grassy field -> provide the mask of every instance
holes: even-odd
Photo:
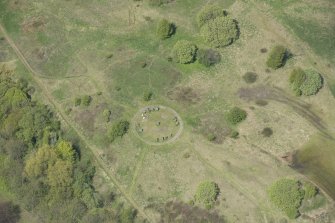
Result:
[[[222,190],[214,209],[220,215],[224,215],[228,222],[282,222],[286,217],[269,202],[266,189],[276,179],[288,176],[302,178],[299,173],[289,168],[279,157],[300,148],[309,142],[311,136],[321,131],[333,132],[335,102],[329,87],[335,84],[331,82],[334,71],[334,34],[332,20],[326,20],[332,17],[333,4],[326,0],[304,3],[300,1],[241,1],[223,0],[211,1],[224,6],[232,17],[237,20],[241,31],[239,39],[233,45],[219,50],[222,58],[220,63],[208,69],[198,62],[191,64],[177,64],[169,59],[173,45],[179,40],[186,39],[195,43],[200,48],[207,48],[199,33],[195,15],[208,2],[197,0],[176,1],[160,7],[149,6],[145,1],[97,0],[90,1],[40,0],[24,1],[0,0],[0,20],[15,43],[37,74],[36,78],[43,84],[53,101],[63,112],[69,110],[66,118],[74,129],[81,134],[113,174],[126,195],[132,198],[154,222],[158,222],[166,202],[181,201],[187,204],[192,200],[198,184],[206,180],[214,180]],[[163,105],[174,109],[180,116],[184,124],[183,132],[174,142],[158,146],[146,144],[132,131],[111,143],[107,136],[112,124],[121,119],[132,120],[140,109],[150,105]],[[288,85],[289,72],[296,66],[317,69],[326,79],[327,83],[316,96],[296,98]],[[268,70],[265,64],[268,53],[262,53],[261,49],[268,51],[276,44],[284,44],[294,55],[283,68],[278,70]],[[166,40],[159,40],[155,35],[156,25],[160,18],[166,18],[177,25],[176,34]],[[231,126],[224,121],[225,112],[236,106],[243,108],[248,114],[247,120],[236,126]],[[17,71],[23,71],[24,67],[12,53],[2,57],[10,49],[4,41],[0,43],[0,63],[15,60]],[[99,190],[105,191],[108,185],[114,185],[101,171],[96,180]],[[75,98],[90,94],[92,101],[88,107],[74,105]],[[244,82],[243,75],[248,72],[257,73],[257,82],[250,84]],[[111,110],[110,122],[104,121],[102,114],[105,109]],[[153,99],[148,102],[143,100],[144,92],[153,91]],[[267,138],[261,133],[264,128],[271,128],[274,134]],[[325,212],[331,212],[330,200],[319,209]],[[240,132],[237,140],[229,137],[230,129]],[[217,133],[217,140],[209,142],[207,138],[209,132]],[[37,91],[37,97],[45,97],[41,93]],[[262,106],[255,102],[263,100]]]

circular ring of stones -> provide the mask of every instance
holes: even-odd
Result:
[[[171,143],[177,140],[181,134],[183,130],[184,126],[183,122],[181,118],[177,112],[171,108],[165,106],[159,105],[150,105],[152,106],[148,106],[144,107],[137,112],[134,117],[132,123],[136,123],[136,119],[142,115],[145,111],[148,111],[148,109],[159,108],[159,110],[166,110],[173,114],[177,119],[177,120],[179,123],[179,128],[176,134],[174,134],[174,136],[165,141],[155,142],[150,141],[145,139],[139,135],[138,130],[137,132],[136,125],[134,124],[132,124],[132,130],[136,136],[137,137],[142,141],[150,145],[162,145],[166,144]]]

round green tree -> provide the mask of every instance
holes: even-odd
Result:
[[[208,43],[214,47],[222,47],[227,46],[231,44],[236,40],[238,39],[238,27],[236,21],[231,18],[232,17],[226,16],[224,17],[218,17],[214,19],[209,21],[204,25],[202,27],[200,32],[203,37],[207,43]]]
[[[196,201],[203,204],[206,208],[210,209],[214,204],[220,192],[220,190],[218,186],[215,182],[207,181],[205,181],[198,185],[195,196],[195,201]]]
[[[273,69],[277,69],[283,66],[284,66],[286,58],[287,58],[287,50],[284,46],[278,45],[271,50],[271,51],[266,63],[268,67],[272,68]]]
[[[241,122],[246,119],[247,115],[246,111],[237,107],[233,107],[229,112],[227,112],[225,117],[228,123],[235,125]]]
[[[304,197],[304,191],[302,190],[298,181],[291,179],[280,179],[272,184],[269,188],[268,192],[271,202],[287,215],[288,217],[292,219],[296,218],[300,215],[299,210],[298,210]]]
[[[168,38],[172,35],[174,31],[174,27],[172,23],[165,19],[161,19],[163,20],[160,20],[157,26],[156,34],[158,38],[163,39],[161,40]]]
[[[174,45],[173,50],[173,55],[176,62],[184,64],[190,63],[194,62],[196,55],[197,49],[196,45],[186,40],[180,40]]]
[[[208,5],[201,9],[202,10],[198,13],[197,18],[197,22],[199,26],[200,27],[207,23],[207,22],[212,20],[218,17],[226,16],[226,14],[225,10],[220,7],[216,5]]]
[[[121,120],[119,121],[113,125],[109,133],[110,140],[113,141],[118,137],[121,137],[125,135],[128,131],[130,124],[128,121],[125,120]]]
[[[314,95],[321,89],[323,84],[321,75],[316,72],[312,70],[307,70],[305,71],[300,68],[295,68],[292,72],[289,79],[290,85],[292,89],[297,96],[303,95],[307,96]]]

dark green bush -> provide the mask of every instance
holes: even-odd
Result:
[[[109,133],[110,140],[113,141],[118,137],[121,137],[125,135],[128,131],[130,124],[129,122],[125,120],[120,120],[122,121],[119,121],[113,125]]]
[[[173,50],[173,54],[176,61],[176,62],[184,64],[195,62],[197,49],[196,45],[186,40],[180,40],[174,45]]]
[[[91,96],[87,95],[86,95],[84,96],[83,96],[81,100],[81,104],[84,106],[89,106],[92,100]]]
[[[303,184],[304,194],[305,195],[304,198],[306,199],[310,199],[316,196],[318,192],[318,191],[317,187],[312,184],[313,183],[306,182]]]
[[[269,137],[273,134],[273,130],[271,128],[267,127],[263,129],[262,132],[261,132],[264,137]]]
[[[153,93],[152,91],[146,91],[143,96],[144,101],[150,101],[152,99]]]
[[[163,40],[164,39],[171,37],[171,36],[174,32],[174,25],[167,20],[165,19],[161,19],[163,20],[160,20],[157,26],[156,33],[157,37]]]
[[[196,193],[194,198],[197,202],[201,203],[208,209],[212,208],[220,192],[220,190],[218,186],[215,182],[207,181],[200,183],[197,188]]]
[[[197,58],[200,64],[202,64],[207,67],[209,67],[212,65],[219,63],[221,59],[221,56],[219,52],[212,49],[199,49],[197,53]]]
[[[243,78],[246,83],[250,84],[256,82],[257,78],[257,74],[253,72],[248,72],[244,74]]]
[[[200,29],[201,34],[207,43],[214,47],[222,47],[227,46],[231,44],[236,40],[238,39],[239,32],[237,24],[237,22],[228,16],[224,16],[226,17],[218,17],[213,20],[208,21],[205,25],[202,26],[201,31]]]
[[[81,98],[75,98],[75,103],[74,101],[75,106],[80,106],[81,104]]]
[[[272,68],[273,69],[277,69],[285,65],[285,64],[287,57],[287,50],[284,46],[278,45],[271,50],[270,54],[266,63],[268,67]]]
[[[237,107],[233,107],[229,112],[227,112],[225,117],[228,123],[235,125],[241,122],[246,119],[247,115],[246,111],[243,110]]]
[[[304,191],[302,190],[298,181],[290,179],[281,179],[272,184],[269,188],[268,192],[271,202],[276,206],[282,211],[291,219],[297,218],[300,214],[298,210],[304,197]]]
[[[322,88],[323,83],[321,75],[316,72],[312,70],[303,71],[301,68],[297,68],[292,71],[292,72],[289,79],[290,85],[292,89],[297,96],[303,95],[307,96],[314,95]]]
[[[208,22],[215,19],[215,18],[220,17],[226,16],[227,12],[226,14],[225,10],[220,7],[216,5],[208,5],[201,9],[197,16],[197,22],[199,26],[200,27],[207,23]]]

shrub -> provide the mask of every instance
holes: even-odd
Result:
[[[74,101],[75,106],[80,106],[81,104],[81,98],[75,98],[75,103]]]
[[[226,114],[226,118],[227,122],[233,125],[235,125],[241,122],[246,119],[247,115],[246,111],[243,110],[237,107],[235,107],[232,109],[227,113]]]
[[[217,184],[214,182],[209,181],[205,181],[198,185],[195,196],[195,201],[196,201],[205,205],[205,207],[209,209],[212,208],[220,192],[220,190]]]
[[[261,132],[264,137],[269,137],[273,134],[273,130],[271,128],[267,127],[263,129],[262,132]]]
[[[300,96],[302,93],[301,89],[300,89],[302,84],[306,79],[306,75],[304,71],[300,68],[297,68],[293,70],[290,76],[289,81],[292,89],[297,96]]]
[[[199,49],[197,53],[197,57],[200,64],[202,64],[207,67],[211,67],[209,66],[219,63],[221,59],[221,56],[219,52],[212,49]]]
[[[91,96],[87,95],[86,95],[84,96],[83,96],[81,100],[81,104],[84,106],[89,106],[92,100]]]
[[[143,97],[144,101],[150,101],[152,99],[153,93],[152,91],[148,91],[144,93]]]
[[[102,114],[103,116],[103,118],[105,122],[109,122],[110,120],[111,111],[109,109],[105,109]]]
[[[303,95],[307,96],[314,95],[321,89],[323,84],[321,75],[316,72],[312,70],[307,70],[305,73],[301,68],[297,68],[292,71],[292,72],[289,79],[290,84],[292,89],[297,96]]]
[[[112,141],[114,141],[117,137],[121,137],[125,135],[128,131],[130,123],[129,122],[125,120],[121,120],[113,125],[111,129],[109,134],[111,142]]]
[[[252,72],[248,72],[244,74],[243,78],[246,83],[250,84],[256,82],[257,78],[257,74]]]
[[[234,130],[230,133],[230,137],[234,139],[237,139],[239,136],[239,132],[238,132]]]
[[[322,88],[323,82],[322,78],[320,74],[312,70],[306,70],[305,72],[306,74],[306,78],[304,82],[302,84],[300,88],[301,91],[303,95],[307,96],[314,95]]]
[[[298,210],[301,204],[304,194],[303,190],[301,189],[298,181],[290,179],[281,179],[272,184],[269,189],[268,192],[271,202],[287,215],[288,217],[292,219],[297,218],[300,214]]]
[[[278,45],[271,50],[270,54],[266,63],[268,67],[272,68],[273,69],[277,69],[283,66],[284,66],[285,63],[287,58],[287,50],[284,46]]]
[[[213,20],[207,21],[209,22],[204,25],[203,25],[200,32],[203,37],[207,43],[211,44],[214,47],[223,47],[231,44],[236,40],[238,39],[238,29],[236,21],[231,18],[227,16],[225,17],[218,17]]]
[[[165,19],[163,19],[159,21],[156,32],[157,37],[161,39],[165,39],[171,37],[171,36],[174,32],[174,25],[167,20]]]
[[[208,140],[212,142],[216,140],[216,138],[215,134],[211,133],[208,133],[207,138]]]
[[[200,27],[207,23],[208,22],[218,17],[226,16],[226,14],[225,10],[218,6],[214,5],[208,5],[201,9],[202,10],[198,13],[197,18],[197,22],[199,26]]]
[[[175,60],[179,63],[185,64],[189,63],[194,62],[196,55],[197,49],[196,45],[188,41],[184,40],[180,40],[174,45],[173,49],[173,53]]]
[[[174,0],[148,0],[149,5],[152,6],[160,6],[166,4],[167,4],[173,1]]]
[[[317,195],[318,191],[317,187],[316,187],[312,184],[308,182],[306,182],[306,184],[305,182],[303,186],[304,192],[304,197],[305,199],[309,199],[315,197]]]

